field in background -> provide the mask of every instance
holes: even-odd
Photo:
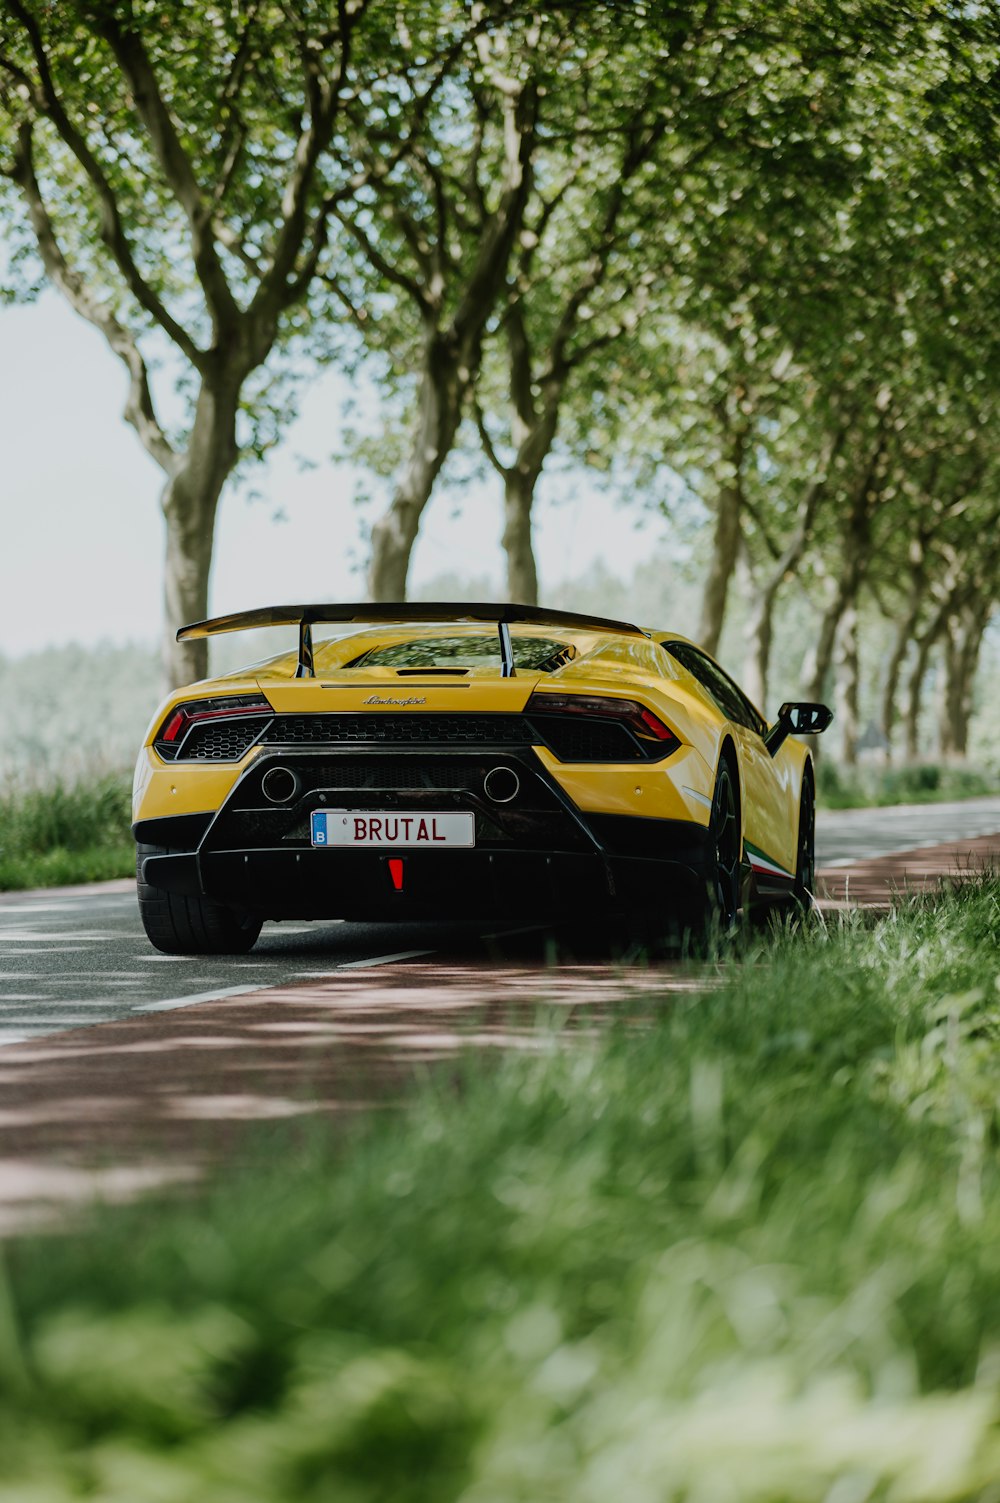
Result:
[[[12,1245],[0,1335],[3,1502],[85,1496],[252,1503],[349,1498],[355,1503],[497,1503],[740,1497],[741,1503],[891,1497],[899,1503],[972,1498],[1000,1474],[1000,1163],[998,1159],[1000,886],[993,880],[940,903],[915,902],[883,919],[764,939],[712,990],[677,995],[593,1032],[538,1027],[535,1049],[490,1066],[479,1057],[427,1078],[403,1108],[341,1123],[276,1128],[251,1138],[242,1170],[194,1196],[103,1213],[84,1234]]]

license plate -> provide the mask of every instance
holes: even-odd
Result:
[[[469,848],[475,846],[475,815],[471,812],[454,812],[417,813],[331,809],[311,813],[311,842],[314,847],[413,847],[438,849],[451,846]]]

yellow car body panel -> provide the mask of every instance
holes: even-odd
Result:
[[[242,868],[238,901],[271,916],[286,916],[280,886],[308,869],[315,874],[316,902],[302,898],[304,916],[313,916],[326,875],[350,870],[351,858],[380,881],[386,858],[316,849],[316,809],[383,810],[386,828],[428,788],[449,788],[441,769],[479,766],[463,802],[453,789],[438,802],[475,810],[477,852],[494,885],[514,854],[523,854],[537,878],[539,865],[562,871],[587,859],[600,865],[608,893],[621,895],[625,867],[634,892],[653,887],[660,864],[672,862],[696,885],[712,837],[713,805],[723,764],[735,772],[741,861],[763,891],[790,890],[799,854],[799,810],[809,766],[808,750],[789,736],[772,756],[763,719],[744,699],[730,718],[705,679],[719,667],[678,634],[547,620],[509,626],[509,643],[522,663],[511,676],[500,675],[498,634],[480,621],[407,622],[400,607],[400,620],[341,632],[311,647],[311,674],[303,671],[302,648],[184,688],[165,699],[152,718],[136,767],[132,818],[148,885],[229,901],[226,882],[205,873]],[[481,772],[491,758],[515,771],[524,784],[510,801],[485,802]],[[289,771],[297,793],[270,808],[267,773],[279,764]],[[352,895],[332,882],[330,917]],[[286,873],[248,888],[246,870]],[[408,656],[418,660],[430,653],[436,666],[405,666]],[[431,855],[460,869],[459,853]],[[361,768],[346,794],[342,771]],[[546,855],[545,820],[553,829],[551,855]],[[218,727],[238,727],[230,741]],[[167,852],[153,861],[142,852]]]

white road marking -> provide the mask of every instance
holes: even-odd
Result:
[[[87,953],[87,947],[82,945],[70,946],[53,945],[42,947],[30,947],[26,945],[17,949],[12,949],[6,959],[27,955],[40,954],[46,955],[74,953]],[[0,955],[2,955],[3,938],[0,938]]]
[[[32,903],[14,902],[4,902],[0,911],[4,914],[11,913],[32,912],[30,913],[65,911],[70,910],[75,906],[73,900],[66,900],[58,902],[47,902]]]
[[[311,970],[298,972],[297,975],[303,977],[329,977],[340,971],[369,968],[428,955],[435,953],[434,949],[427,948],[398,952],[341,963],[324,970]]]
[[[138,1005],[133,1011],[137,1013],[147,1013],[184,1008],[204,1002],[220,1000],[239,995],[244,995],[264,989],[257,985],[249,985],[211,990],[182,997]]]
[[[40,944],[60,944],[67,939],[87,939],[94,944],[101,939],[121,939],[120,933],[109,933],[105,930],[91,929],[55,929],[45,930],[40,926],[36,929],[4,929],[0,926],[0,941],[4,944]]]

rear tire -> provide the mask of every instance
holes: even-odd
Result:
[[[736,776],[729,761],[723,757],[718,770],[709,825],[709,865],[705,875],[704,897],[699,907],[694,930],[699,936],[707,938],[731,933],[736,925],[743,898],[744,866]]]
[[[802,782],[794,890],[794,901],[800,910],[807,911],[813,907],[815,883],[815,796],[811,777],[807,775]]]
[[[154,887],[142,879],[142,864],[148,856],[169,854],[167,848],[139,843],[137,850],[137,887],[140,916],[147,938],[155,948],[166,954],[195,955],[245,954],[254,946],[262,926],[262,919],[204,898],[185,896]]]

